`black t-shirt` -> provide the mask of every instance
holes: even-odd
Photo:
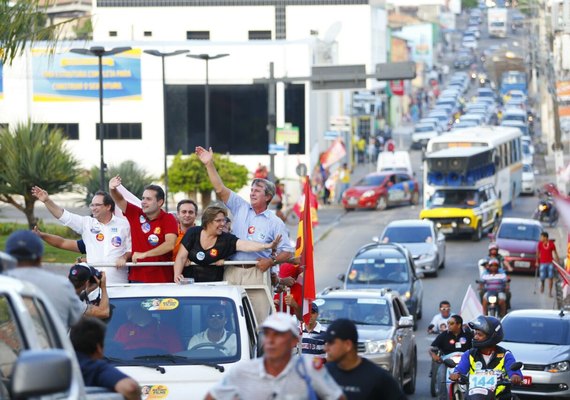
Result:
[[[433,347],[438,348],[446,355],[455,352],[464,352],[472,348],[472,340],[473,336],[471,332],[462,330],[457,337],[449,331],[442,332],[435,338],[431,345]]]
[[[189,254],[188,256],[191,261],[200,265],[195,265],[185,268],[183,275],[189,277],[193,277],[196,282],[211,282],[223,280],[223,266],[209,265],[221,259],[227,259],[236,252],[236,247],[238,238],[233,234],[223,233],[218,237],[214,246],[208,249],[203,249],[200,243],[200,235],[203,227],[199,226],[190,228],[186,231],[181,243],[187,250]]]
[[[325,364],[328,371],[339,386],[340,386],[348,400],[406,400],[406,397],[396,380],[389,373],[365,358],[362,358],[360,364],[354,369],[347,371],[340,369],[335,362],[329,362]]]

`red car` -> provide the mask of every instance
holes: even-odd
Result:
[[[358,208],[376,209],[383,210],[392,205],[398,205],[403,203],[418,204],[419,200],[419,186],[417,181],[412,177],[406,173],[400,172],[382,172],[368,174],[358,182],[346,190],[342,197],[342,203],[345,209],[348,211]]]
[[[543,229],[540,223],[536,220],[519,218],[503,218],[497,232],[493,237],[499,248],[499,252],[511,265],[515,271],[533,273],[537,267],[536,262],[536,252],[541,233]]]

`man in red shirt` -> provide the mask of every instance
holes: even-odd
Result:
[[[549,236],[547,232],[542,232],[540,238],[538,245],[536,262],[539,267],[539,275],[541,283],[540,292],[544,293],[544,282],[548,277],[549,281],[549,296],[553,297],[552,291],[554,268],[552,263],[554,259],[559,260],[555,245],[553,240],[549,240]]]
[[[165,212],[161,208],[164,203],[165,194],[162,188],[156,185],[147,185],[142,195],[141,208],[129,203],[117,189],[121,184],[121,179],[118,175],[110,180],[109,187],[111,196],[126,217],[130,225],[132,242],[132,262],[172,262],[172,254],[178,234],[178,227],[176,219],[173,215]],[[160,283],[173,282],[173,266],[150,266],[140,267],[129,267],[129,282],[146,283]]]

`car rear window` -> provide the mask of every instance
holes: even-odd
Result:
[[[540,236],[541,230],[538,226],[527,225],[521,224],[502,224],[499,230],[497,237],[501,239],[525,240],[532,241],[538,241]]]
[[[505,334],[504,341],[522,343],[564,345],[570,345],[570,319],[541,318],[519,317],[507,317],[502,321]]]

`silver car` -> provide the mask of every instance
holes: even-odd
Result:
[[[414,322],[405,304],[400,298],[397,292],[388,289],[364,290],[341,290],[327,289],[317,296],[315,302],[319,308],[319,315],[318,320],[324,328],[334,320],[340,318],[346,318],[352,320],[357,327],[358,335],[358,353],[391,373],[402,386],[406,393],[411,394],[415,391],[417,368],[417,349],[413,326]]]
[[[516,360],[523,362],[523,384],[511,387],[515,394],[530,395],[533,399],[539,397],[559,397],[570,398],[570,311],[564,311],[540,309],[512,310],[502,321],[505,336],[500,345],[512,352]]]
[[[437,230],[433,222],[429,220],[410,219],[394,221],[388,224],[379,238],[373,238],[373,240],[385,243],[398,243],[407,248],[411,253],[413,257],[416,271],[437,276],[439,268],[445,268],[445,261],[446,245],[445,236]]]

